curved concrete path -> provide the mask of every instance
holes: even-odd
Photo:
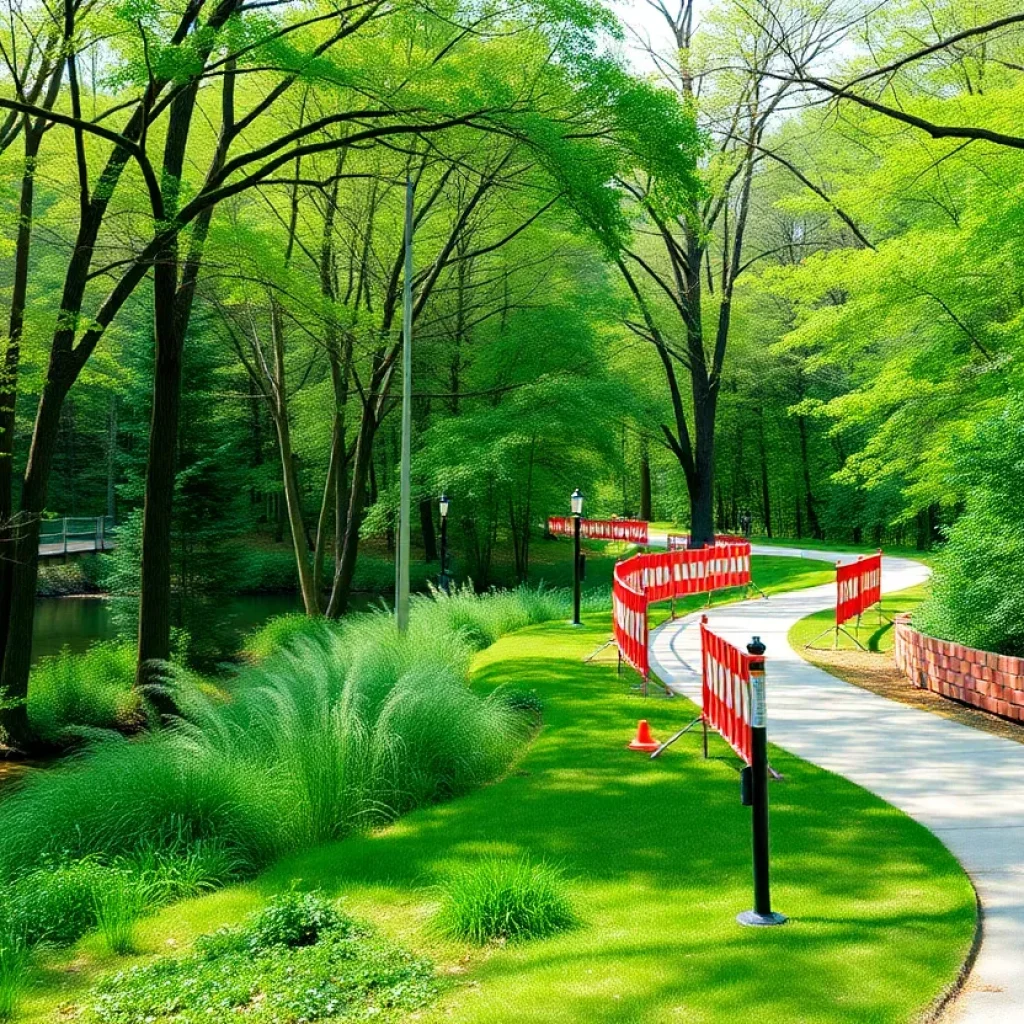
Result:
[[[710,610],[711,628],[738,644],[746,644],[754,633],[767,645],[769,740],[803,758],[854,781],[915,818],[941,838],[973,878],[983,909],[982,947],[964,991],[942,1019],[957,1024],[1024,1024],[1024,746],[892,701],[846,683],[805,662],[787,643],[788,629],[801,618],[834,605],[836,587],[832,584]],[[651,668],[669,687],[700,704],[699,614],[660,626],[651,638]],[[886,557],[883,563],[883,593],[890,593],[924,582],[930,570],[912,560]],[[755,546],[754,553],[837,561],[851,556],[838,553]]]

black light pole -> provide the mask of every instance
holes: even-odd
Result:
[[[768,762],[767,758],[765,664],[764,658],[766,647],[756,635],[746,647],[752,658],[750,665],[751,699],[751,784],[754,909],[738,915],[737,920],[743,925],[766,926],[785,924],[787,917],[771,910],[769,862]]]
[[[581,527],[583,503],[583,496],[578,487],[571,496],[571,507],[574,524],[574,575],[573,614],[572,625],[579,626],[581,622],[580,614],[581,606],[581,579],[582,571],[581,558]]]
[[[449,580],[447,570],[448,553],[447,548],[447,527],[449,507],[449,499],[443,492],[439,500],[439,506],[441,526],[440,545],[440,587],[445,593],[449,593]]]

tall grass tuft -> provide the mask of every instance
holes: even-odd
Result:
[[[110,876],[106,884],[95,893],[95,915],[98,928],[109,951],[117,955],[125,955],[135,950],[135,927],[145,908],[145,889],[137,879],[126,873],[115,873]]]
[[[448,937],[484,944],[494,941],[513,942],[548,936],[575,927],[578,921],[563,874],[551,865],[522,858],[517,860],[489,858],[474,866],[460,870],[439,887],[440,905],[433,921],[437,930]]]
[[[60,654],[43,659],[33,668],[28,697],[28,716],[33,729],[43,739],[53,743],[64,743],[85,732],[95,729],[114,729],[129,731],[141,725],[144,717],[141,698],[133,686],[135,675],[135,648],[133,644],[120,642],[99,642],[91,645],[84,653],[73,654],[66,647]]]
[[[0,880],[20,875],[53,858],[65,862],[88,857],[116,866],[140,855],[166,860],[177,850],[206,849],[218,862],[203,876],[214,880],[250,874],[284,853],[387,821],[415,807],[468,791],[502,774],[535,724],[535,716],[499,695],[488,698],[471,692],[467,677],[474,652],[507,632],[552,617],[568,616],[570,602],[566,593],[521,590],[477,596],[467,591],[413,599],[409,632],[400,635],[391,616],[381,611],[354,615],[336,624],[294,619],[265,628],[249,645],[256,662],[241,669],[228,701],[206,692],[183,673],[171,681],[181,720],[157,733],[131,741],[118,737],[100,739],[74,761],[34,775],[0,804]]]
[[[0,1022],[12,1021],[18,1011],[23,994],[27,986],[29,959],[28,947],[20,936],[9,933],[0,933]]]

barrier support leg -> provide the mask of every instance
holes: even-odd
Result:
[[[661,744],[650,756],[651,760],[655,759],[669,747],[687,733],[699,722],[703,722],[703,715],[699,716],[682,729],[678,731]]]
[[[821,638],[831,634],[833,638],[832,650],[838,650],[839,634],[841,632],[847,636],[860,650],[865,651],[867,650],[855,635],[851,634],[844,626],[830,626],[825,630],[810,641],[804,645],[804,649],[823,649],[813,647]]]
[[[708,732],[707,721],[702,712],[701,720],[703,727],[703,757],[706,761],[708,757]]]
[[[615,637],[611,637],[583,660],[585,664],[591,663],[595,659],[609,647],[616,643]],[[621,653],[620,651],[619,656],[620,664],[621,662]]]
[[[751,589],[757,592],[761,598],[767,600],[768,596],[756,583],[751,580],[747,585],[745,596],[745,599],[749,599]]]

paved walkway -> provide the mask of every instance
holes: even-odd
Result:
[[[972,876],[983,907],[983,942],[966,988],[943,1019],[955,1024],[1024,1024],[1024,746],[880,697],[836,678],[802,660],[786,642],[790,626],[809,614],[834,605],[836,587],[829,585],[711,610],[708,618],[713,629],[739,645],[758,633],[767,647],[769,740],[805,759],[854,781],[909,814],[939,836]],[[700,704],[698,614],[663,625],[651,637],[651,667],[672,688]],[[889,593],[924,582],[930,570],[911,560],[885,557],[883,565],[883,592]],[[833,561],[851,556],[835,553],[755,546],[755,554],[787,555]]]

